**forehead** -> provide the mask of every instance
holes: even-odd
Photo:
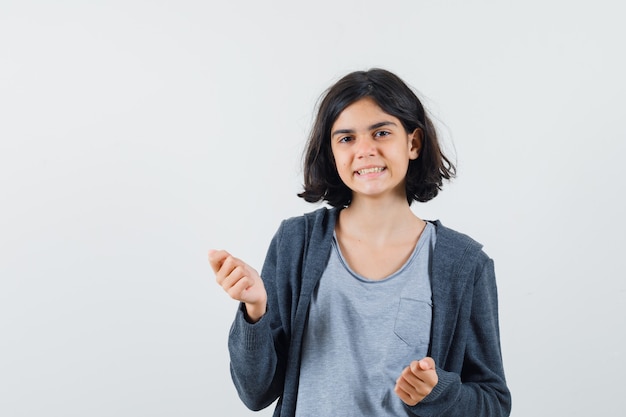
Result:
[[[339,128],[343,129],[360,127],[365,126],[369,126],[373,124],[385,121],[389,121],[398,124],[399,120],[395,117],[387,113],[378,105],[374,99],[367,97],[357,100],[349,105],[339,114],[332,127],[332,130]]]

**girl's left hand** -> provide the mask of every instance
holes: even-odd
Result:
[[[418,361],[414,361],[402,371],[401,376],[396,380],[395,392],[403,402],[410,406],[414,406],[430,393],[436,385],[438,381],[434,359],[427,357]]]

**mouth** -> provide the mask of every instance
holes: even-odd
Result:
[[[373,167],[369,168],[366,168],[355,171],[357,175],[365,175],[375,173],[379,173],[385,170],[387,168],[381,167]]]

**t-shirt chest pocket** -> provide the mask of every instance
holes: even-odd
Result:
[[[394,334],[409,346],[416,347],[421,347],[430,343],[430,333],[432,318],[432,304],[428,301],[409,298],[400,298],[400,300],[394,326]]]

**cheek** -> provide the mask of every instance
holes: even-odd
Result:
[[[351,175],[351,170],[350,166],[347,162],[343,161],[337,161],[336,166],[337,171],[340,177],[344,179],[345,179]]]
[[[346,164],[344,163],[339,162],[338,164],[337,162],[336,168],[340,176],[344,176],[346,173]]]
[[[333,154],[333,159],[335,166],[337,169],[341,169],[347,165],[345,158],[342,158],[341,155],[337,155]]]
[[[348,175],[352,173],[352,164],[348,161],[341,161],[339,166],[342,171],[347,175]]]

